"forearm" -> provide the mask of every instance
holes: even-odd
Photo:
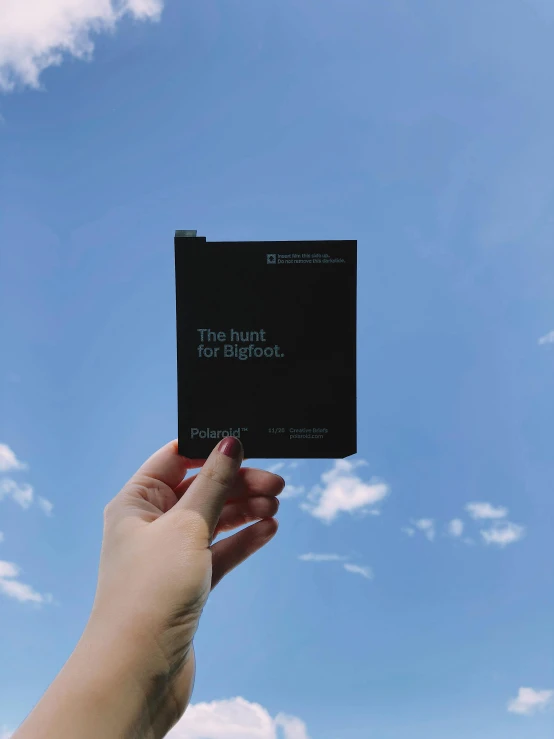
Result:
[[[161,739],[182,715],[190,698],[194,677],[194,653],[192,649],[176,675],[172,675],[167,663],[159,651],[153,648],[136,647],[131,641],[123,642],[119,639],[107,639],[88,627],[72,655],[29,716],[15,733],[13,739],[106,739]],[[178,680],[179,686],[176,692],[175,685]]]

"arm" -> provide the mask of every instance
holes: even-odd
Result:
[[[178,690],[171,682],[167,663],[159,652],[152,648],[150,652],[126,639],[118,639],[112,644],[87,626],[80,641],[62,669],[25,722],[15,734],[13,739],[35,739],[39,737],[63,739],[96,739],[100,737],[124,739],[155,739],[163,736],[181,716],[189,702],[194,678],[194,654],[192,650],[180,670]]]
[[[272,538],[278,526],[273,516],[278,510],[277,496],[285,484],[281,477],[265,471],[241,467],[242,445],[225,439],[206,460],[188,460],[178,455],[175,441],[170,443],[153,455],[105,508],[104,533],[97,590],[91,616],[74,652],[28,718],[15,733],[13,739],[155,739],[163,737],[182,715],[190,701],[195,673],[193,638],[208,594],[223,576]],[[217,534],[251,521],[258,522],[216,543],[212,543]],[[183,480],[186,469],[201,466],[199,473]]]

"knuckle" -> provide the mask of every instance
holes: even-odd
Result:
[[[121,490],[117,495],[109,500],[104,507],[103,514],[104,522],[110,521],[115,519],[119,516],[117,512],[120,507],[122,492]]]
[[[216,465],[212,467],[203,467],[198,475],[203,478],[204,478],[209,485],[228,489],[232,482],[234,477],[232,472],[221,467],[221,466]]]
[[[114,507],[113,500],[108,502],[105,506],[103,510],[103,517],[104,525],[107,525],[113,518],[113,509]]]

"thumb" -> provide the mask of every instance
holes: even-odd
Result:
[[[229,496],[243,459],[243,448],[239,438],[232,436],[224,438],[213,450],[189,487],[170,512],[174,515],[179,515],[184,512],[195,512],[203,518],[207,526],[209,538],[211,540],[225,502]]]

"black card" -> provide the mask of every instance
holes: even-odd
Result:
[[[320,241],[210,242],[192,232],[176,231],[175,246],[178,385],[178,431],[179,453],[190,458],[205,459],[221,437],[237,435],[243,443],[245,458],[344,458],[357,452],[356,415],[356,345],[357,241]]]

